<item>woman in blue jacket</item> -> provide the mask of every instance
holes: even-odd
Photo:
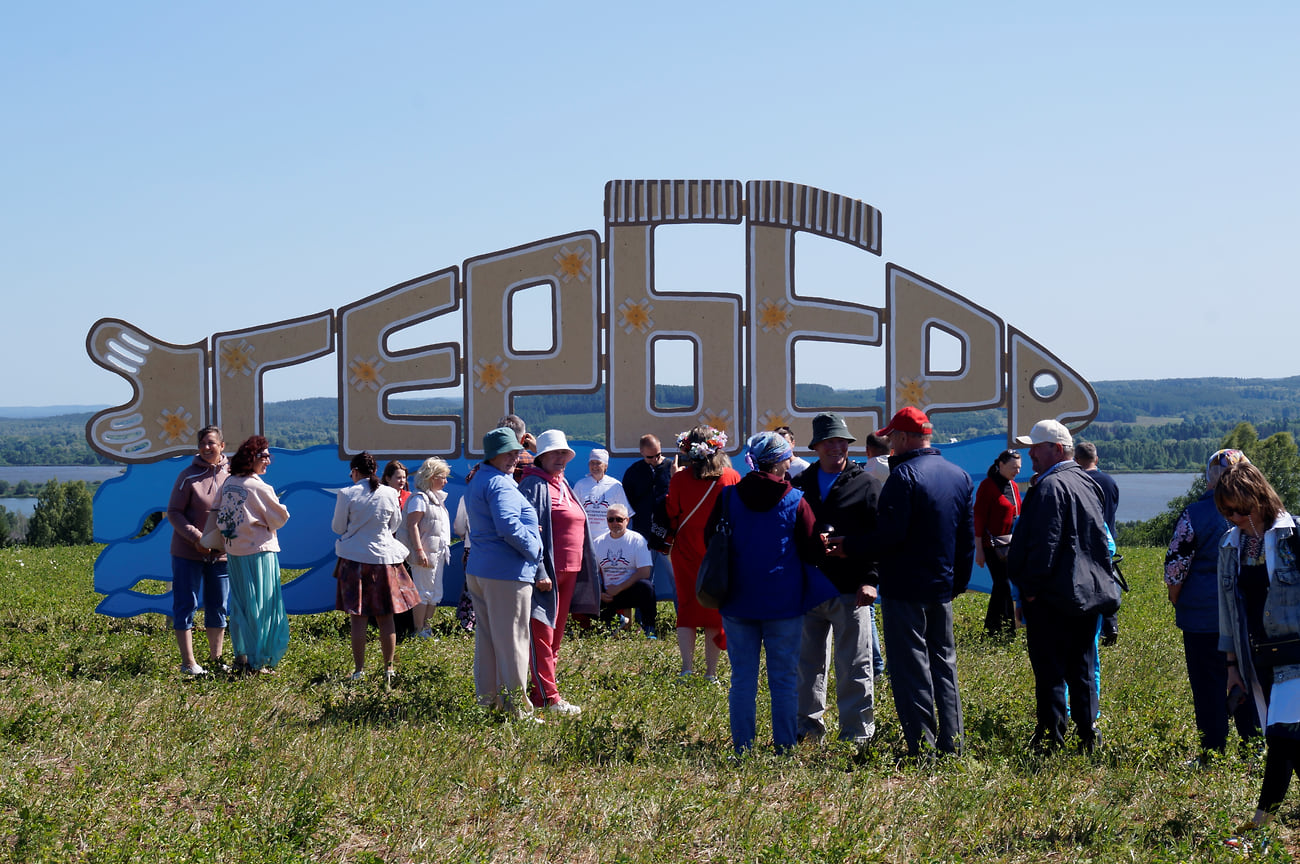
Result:
[[[1224,654],[1219,648],[1218,591],[1218,563],[1223,537],[1230,526],[1215,505],[1214,494],[1219,478],[1230,465],[1248,460],[1240,450],[1226,449],[1215,452],[1208,460],[1205,474],[1207,487],[1200,497],[1188,505],[1179,517],[1165,559],[1165,580],[1169,599],[1175,610],[1175,624],[1182,632],[1185,658],[1201,752],[1189,762],[1190,767],[1204,766],[1211,752],[1223,753],[1226,747],[1230,717],[1225,695],[1227,691],[1227,671]],[[1253,700],[1244,700],[1231,715],[1243,740],[1260,733]]]
[[[502,427],[489,431],[483,438],[484,459],[466,491],[467,511],[472,549],[466,564],[465,579],[476,614],[474,672],[477,703],[523,718],[533,717],[533,709],[525,695],[530,645],[529,622],[532,594],[543,552],[537,512],[520,491],[512,473],[524,450],[512,429]]]
[[[821,560],[825,554],[824,540],[815,530],[815,516],[804,496],[785,479],[793,455],[790,443],[774,432],[761,432],[747,440],[746,460],[752,469],[733,489],[723,489],[706,526],[706,540],[716,531],[719,520],[725,518],[733,529],[731,589],[720,609],[728,639],[727,650],[732,669],[729,697],[730,725],[734,748],[738,754],[752,748],[755,737],[757,688],[760,651],[766,647],[774,745],[777,752],[786,752],[795,745],[797,716],[796,679],[804,612],[838,593],[834,587],[816,568],[804,566]]]

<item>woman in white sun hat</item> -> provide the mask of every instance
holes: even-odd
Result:
[[[560,714],[577,715],[582,709],[561,697],[556,680],[556,666],[565,626],[570,611],[594,616],[599,613],[599,580],[585,510],[565,478],[564,469],[575,454],[561,430],[548,430],[537,436],[537,450],[533,464],[525,468],[519,491],[536,507],[543,548],[542,563],[534,588],[530,626],[532,648],[530,697],[534,705]]]

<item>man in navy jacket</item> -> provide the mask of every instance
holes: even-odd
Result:
[[[875,546],[879,561],[879,591],[894,700],[909,754],[919,755],[923,746],[943,753],[961,750],[962,724],[951,600],[966,589],[972,572],[974,547],[971,477],[930,446],[933,428],[925,414],[915,407],[905,407],[877,434],[888,437],[894,454],[890,459],[890,475],[880,493]]]

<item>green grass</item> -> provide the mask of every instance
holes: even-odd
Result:
[[[375,680],[347,687],[350,657],[341,614],[295,617],[289,653],[275,679],[183,681],[171,632],[161,615],[119,620],[95,615],[90,573],[97,548],[0,550],[0,861],[398,862],[575,861],[1227,861],[1239,858],[1220,843],[1254,807],[1263,761],[1242,747],[1198,774],[1180,767],[1196,745],[1178,632],[1158,581],[1159,550],[1125,549],[1133,591],[1124,602],[1120,645],[1103,651],[1103,748],[1094,756],[1032,756],[1025,749],[1033,726],[1032,680],[1022,641],[994,644],[982,638],[983,594],[958,598],[956,610],[968,753],[930,767],[899,764],[899,732],[887,685],[878,706],[879,742],[861,759],[843,745],[800,748],[791,758],[775,758],[760,709],[760,752],[742,761],[730,757],[725,689],[697,680],[679,684],[674,640],[571,634],[560,657],[563,692],[585,708],[581,718],[535,725],[497,722],[472,702],[472,643],[444,618],[440,640],[400,645],[398,687],[385,693]],[[1300,838],[1296,795],[1285,803],[1262,860],[1289,860]]]

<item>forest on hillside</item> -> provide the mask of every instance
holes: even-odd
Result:
[[[1300,376],[1281,379],[1208,378],[1094,382],[1101,408],[1097,419],[1079,436],[1096,443],[1103,466],[1110,471],[1198,471],[1208,453],[1241,422],[1251,422],[1262,438],[1283,431],[1300,439]],[[89,413],[40,418],[0,419],[0,465],[78,465],[111,464],[90,449],[84,438]],[[294,449],[337,442],[337,399],[323,397],[268,403],[265,407],[267,437],[274,447]],[[514,407],[533,429],[560,428],[576,439],[604,441],[605,397],[602,393],[520,397]],[[1003,434],[1006,426],[1005,409],[934,415],[936,441]],[[884,389],[838,390],[817,383],[796,386],[796,402],[803,409],[844,406],[884,406]],[[399,414],[459,414],[463,408],[458,398],[393,398],[389,409]],[[662,407],[689,405],[694,399],[691,387],[661,386],[656,389],[655,404]]]

